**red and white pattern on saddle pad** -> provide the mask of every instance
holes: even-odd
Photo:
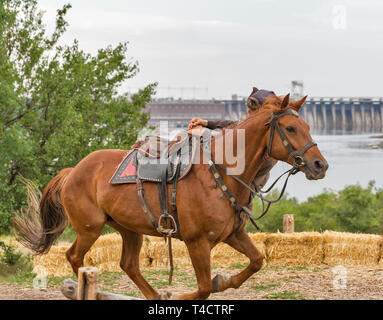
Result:
[[[135,159],[132,157],[128,165],[125,170],[124,170],[120,176],[120,178],[125,177],[132,176],[136,176],[137,174],[137,168],[133,165]]]
[[[118,166],[110,181],[108,181],[112,184],[135,183],[136,183],[137,175],[137,150],[130,150],[126,155]]]

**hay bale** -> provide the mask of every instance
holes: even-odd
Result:
[[[99,268],[100,272],[107,271],[121,271],[120,263],[122,248],[122,240],[120,235],[115,233],[103,235],[96,241],[84,258],[84,266],[91,266]],[[61,245],[52,246],[48,254],[34,257],[34,266],[40,266],[45,268],[48,276],[64,276],[71,275],[73,272],[71,267],[65,256],[66,251],[70,248],[71,244],[59,244]],[[148,246],[148,242],[144,240],[140,255],[140,267],[145,267],[149,266],[149,260],[145,253],[145,247]]]
[[[317,232],[302,232],[298,233],[278,233],[268,234],[265,242],[266,250],[266,260],[267,264],[276,265],[316,265],[321,264],[323,257],[323,244],[322,235]]]
[[[47,276],[58,276],[56,277],[71,275],[73,271],[69,263],[66,258],[65,254],[69,247],[68,245],[55,245],[57,246],[52,246],[48,254],[37,256],[35,256],[33,262],[35,267],[40,267],[40,270],[44,270]]]
[[[156,268],[165,268],[169,267],[169,262],[168,245],[163,238],[157,237],[148,237],[149,239],[148,245],[145,248],[144,252],[146,256],[150,261],[150,266]],[[172,239],[173,262],[175,267],[191,267],[192,265],[188,252],[186,245],[181,241],[176,239]]]
[[[253,243],[261,253],[265,256],[266,254],[266,241],[269,234],[267,233],[249,233],[249,235]]]
[[[233,266],[237,264],[249,264],[249,259],[245,255],[241,253],[224,243],[220,243],[215,247],[214,247],[211,253],[211,262],[213,266],[225,267],[229,266]],[[252,241],[259,251],[265,256],[265,240],[268,234],[264,233],[257,233],[255,234],[249,234]]]
[[[272,234],[264,233],[249,234],[252,241],[264,256],[266,264],[285,265],[317,265],[323,262],[330,265],[375,265],[379,263],[383,266],[383,241],[381,236],[375,235],[356,234],[326,231],[322,234],[317,232],[285,233],[276,233]],[[120,261],[122,246],[122,241],[119,234],[109,234],[100,237],[85,256],[84,261],[84,266],[93,266],[99,268],[100,272],[107,271],[120,271]],[[34,265],[44,268],[48,276],[66,276],[72,274],[72,269],[66,258],[65,254],[71,244],[61,244],[52,247],[47,255],[34,257]],[[140,267],[169,268],[168,255],[168,246],[162,238],[145,236],[140,256]],[[212,250],[211,261],[213,266],[224,267],[248,263],[248,258],[224,243],[220,243]],[[174,266],[183,268],[192,266],[188,251],[184,243],[176,239],[172,239],[173,248]]]
[[[381,250],[382,246],[382,236],[369,234],[359,234],[340,232],[327,231],[323,233],[324,245],[324,263],[331,265],[377,265],[381,258],[382,254]]]
[[[246,264],[250,261],[246,256],[240,253],[226,244],[220,243],[211,251],[211,264],[220,267],[232,266],[239,263],[242,264]],[[166,268],[169,266],[168,251],[168,245],[164,242],[163,238],[155,237],[149,237],[149,243],[144,252],[151,262],[150,266],[154,268]],[[183,268],[192,267],[192,265],[186,245],[181,241],[173,238],[172,242],[174,266]],[[251,239],[262,254],[265,254],[265,250],[264,241],[266,237],[266,233],[258,233],[256,234],[249,234]]]
[[[237,264],[246,264],[250,261],[249,260],[245,255],[237,251],[231,247],[224,243],[220,243],[215,246],[211,252],[211,264],[212,266],[221,267],[226,267],[233,266]]]

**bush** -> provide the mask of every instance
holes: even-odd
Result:
[[[273,204],[267,214],[258,222],[263,231],[270,232],[282,231],[283,227],[283,214],[295,214],[295,231],[299,232],[304,231],[320,231],[329,230],[359,233],[382,233],[383,229],[383,190],[375,188],[373,180],[366,188],[362,188],[359,184],[347,186],[344,189],[337,192],[326,190],[317,196],[311,197],[299,204],[295,198],[288,198],[287,194],[277,203]],[[253,210],[258,216],[262,209],[259,201],[255,201]],[[276,198],[279,191],[275,191],[266,198]],[[254,227],[249,222],[246,228],[250,231],[255,231]]]
[[[5,277],[11,275],[22,273],[27,273],[31,272],[33,268],[31,256],[22,254],[21,252],[17,252],[15,246],[6,244],[0,240],[0,250],[3,252],[0,252],[0,276]]]

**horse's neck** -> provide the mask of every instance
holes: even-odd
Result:
[[[217,137],[212,140],[212,156],[216,161],[222,154],[224,159],[220,158],[223,167],[227,168],[230,172],[238,177],[246,183],[250,185],[261,167],[265,157],[267,142],[266,135],[268,128],[264,126],[268,119],[268,115],[264,113],[259,113],[255,116],[251,117],[241,122],[236,126],[223,130],[222,136]],[[224,179],[226,183],[233,185],[233,188],[239,188],[244,188],[237,183],[233,183],[234,179],[230,178],[225,175]],[[231,153],[236,153],[237,163],[233,165],[233,161],[227,157]],[[227,148],[231,149],[228,153]],[[216,154],[218,150],[220,154]],[[246,141],[240,141],[244,139]],[[236,190],[239,192],[242,190]]]

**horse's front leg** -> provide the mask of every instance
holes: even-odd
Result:
[[[197,280],[198,286],[198,290],[192,293],[178,295],[173,297],[173,299],[178,300],[202,300],[208,298],[212,291],[211,272],[210,267],[210,263],[211,245],[208,240],[203,238],[204,239],[199,239],[189,242],[185,241],[195,272]]]
[[[263,261],[263,255],[259,251],[253,244],[251,239],[247,233],[243,228],[234,234],[224,241],[226,243],[238,251],[246,255],[250,259],[250,263],[246,268],[239,273],[231,277],[226,277],[220,274],[216,275],[212,281],[213,292],[220,292],[225,290],[229,288],[233,288],[237,289],[250,277],[255,273],[261,269]]]

